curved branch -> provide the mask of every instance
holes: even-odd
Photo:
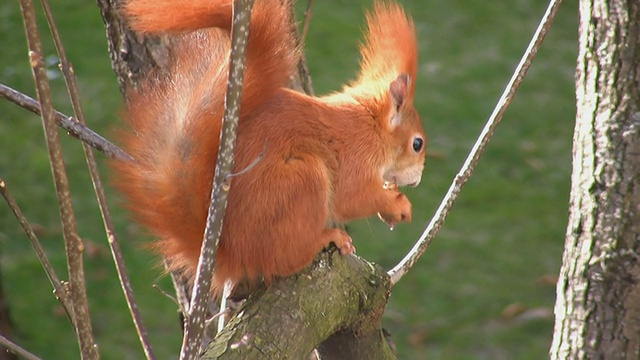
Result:
[[[427,249],[435,236],[444,223],[445,219],[463,187],[471,176],[478,162],[485,150],[504,114],[525,76],[545,36],[551,25],[562,0],[551,0],[543,17],[529,45],[497,104],[462,167],[456,176],[428,226],[409,253],[389,272],[393,284],[397,283],[417,261]]]

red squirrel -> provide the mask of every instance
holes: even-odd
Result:
[[[320,251],[333,242],[343,255],[354,251],[351,239],[345,231],[329,227],[333,223],[377,215],[390,224],[411,220],[412,207],[406,196],[398,191],[398,186],[415,186],[420,182],[425,160],[426,138],[419,115],[413,105],[417,64],[417,46],[413,22],[395,2],[377,2],[367,17],[368,30],[361,48],[361,69],[357,78],[344,87],[342,92],[320,97],[314,97],[288,89],[287,84],[296,71],[301,52],[293,34],[289,1],[257,0],[252,11],[235,157],[234,173],[240,172],[261,157],[247,172],[233,178],[214,270],[214,291],[218,292],[225,282],[271,280],[296,273],[309,264]],[[150,75],[137,90],[130,90],[127,95],[125,117],[131,128],[120,133],[123,146],[136,160],[114,162],[116,184],[135,218],[159,237],[155,246],[173,268],[192,278],[195,274],[205,226],[219,141],[228,71],[232,0],[128,0],[123,11],[133,29],[141,34],[174,34],[176,38],[168,73]]]

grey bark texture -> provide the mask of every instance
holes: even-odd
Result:
[[[171,45],[169,38],[151,37],[141,37],[132,32],[126,25],[118,10],[120,4],[124,3],[124,0],[97,0],[106,31],[109,48],[109,52],[113,69],[116,74],[121,93],[125,93],[127,89],[137,87],[137,81],[144,77],[152,69],[163,69],[167,67],[168,52]]]
[[[572,186],[570,200],[570,214],[562,266],[557,286],[556,317],[553,342],[550,353],[552,359],[639,359],[640,353],[640,2],[636,0],[580,0],[579,53],[576,76],[577,100],[577,117],[574,135]]]

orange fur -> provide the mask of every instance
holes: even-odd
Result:
[[[411,220],[411,203],[395,187],[383,188],[385,182],[415,186],[420,181],[425,155],[424,145],[425,137],[419,116],[412,105],[417,65],[417,48],[413,24],[397,4],[378,2],[367,18],[369,31],[362,48],[363,60],[360,76],[342,92],[323,97],[311,97],[284,88],[296,70],[299,53],[293,35],[287,1],[257,0],[252,15],[242,103],[236,148],[235,172],[247,168],[264,150],[264,156],[250,171],[233,179],[215,266],[214,287],[218,292],[226,279],[233,281],[266,279],[293,274],[309,264],[321,249],[333,241],[344,254],[353,251],[350,237],[341,230],[327,228],[327,224],[380,214],[389,223]],[[135,30],[145,33],[179,33],[169,74],[149,76],[138,92],[129,94],[125,116],[133,129],[121,133],[123,146],[137,161],[115,161],[116,183],[137,220],[150,229],[161,239],[155,245],[175,269],[180,269],[190,276],[194,276],[202,241],[218,147],[228,66],[231,1],[209,0],[173,1],[130,0],[123,9]]]

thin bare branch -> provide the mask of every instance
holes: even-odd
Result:
[[[260,163],[260,162],[264,157],[266,153],[266,145],[263,150],[248,166],[243,169],[242,169],[236,173],[232,173],[227,175],[227,180],[226,178],[225,183],[231,182],[231,178],[243,175],[250,171],[252,169]]]
[[[173,295],[167,292],[163,289],[157,284],[153,284],[152,287],[158,291],[164,296],[173,302],[176,306],[180,307],[180,305],[176,297]]]
[[[300,36],[299,42],[301,46],[304,46],[308,32],[313,12],[312,10],[313,4],[313,0],[308,0],[306,10],[305,8],[304,16],[304,20],[302,30],[302,32]]]
[[[93,335],[86,292],[82,253],[84,249],[84,245],[77,231],[74,211],[71,202],[70,190],[55,120],[55,113],[53,107],[50,88],[43,57],[41,41],[37,25],[34,6],[32,0],[21,0],[21,9],[26,31],[29,48],[29,58],[34,78],[42,115],[44,129],[60,211],[67,258],[69,281],[70,296],[75,318],[75,329],[83,359],[98,359],[99,357]]]
[[[478,162],[485,150],[495,130],[524,78],[544,39],[551,25],[562,0],[551,0],[543,17],[529,45],[497,104],[462,167],[456,176],[432,219],[414,246],[401,262],[388,272],[391,277],[392,284],[397,283],[409,270],[426,250],[441,227],[444,223],[445,219],[463,187],[471,176]]]
[[[40,358],[24,349],[10,340],[0,334],[0,344],[7,348],[12,352],[20,356],[26,360],[40,360]]]
[[[209,327],[214,325],[214,321],[215,321],[221,317],[221,316],[229,314],[231,311],[230,307],[220,311],[213,315],[205,321],[205,327]],[[222,331],[218,328],[218,332]]]
[[[186,280],[179,273],[175,271],[169,271],[169,272],[173,286],[176,292],[176,298],[174,298],[178,306],[181,313],[185,319],[188,317],[188,311],[190,307],[190,298],[188,292],[188,284]],[[164,264],[166,269],[170,268],[165,258]]]
[[[94,154],[89,144],[83,143],[83,149],[101,214],[106,232],[108,242],[123,292],[136,330],[147,359],[155,359],[147,331],[133,293],[131,282],[127,272],[126,267],[106,198],[105,191]],[[63,74],[75,116],[81,124],[86,126],[86,121],[79,93],[73,65],[69,62],[52,15],[48,0],[41,0],[45,14],[60,61],[60,67]]]
[[[295,19],[295,14],[294,7],[291,6],[291,20],[292,27],[291,31],[295,34],[301,53],[300,59],[297,65],[298,70],[296,75],[291,78],[289,87],[298,91],[302,91],[308,95],[314,96],[312,81],[304,53],[302,50],[305,45],[306,38],[312,15],[313,0],[308,0],[307,6],[305,10],[302,31],[300,34],[296,21],[292,21]]]
[[[54,289],[54,295],[61,303],[71,322],[75,327],[75,321],[72,304],[67,293],[48,258],[36,235],[21,209],[7,188],[7,183],[0,177],[0,193],[17,219],[30,241],[41,264]]]
[[[180,359],[193,359],[198,356],[204,334],[206,313],[210,296],[215,257],[222,228],[227,201],[229,186],[223,186],[231,172],[234,161],[234,152],[244,72],[244,65],[250,18],[253,0],[239,0],[234,2],[231,42],[231,56],[225,101],[225,110],[220,145],[216,165],[208,217],[195,281],[191,299],[191,305],[186,323],[185,335],[183,341]]]
[[[297,65],[298,69],[298,75],[300,83],[300,87],[301,87],[305,94],[312,96],[316,95],[313,88],[312,79],[307,64],[305,55],[300,57],[300,60]]]
[[[115,159],[133,160],[133,158],[124,151],[95,132],[71,117],[69,117],[55,110],[55,122],[61,127],[70,135],[76,138],[100,151],[110,158]],[[34,99],[29,96],[7,86],[0,84],[0,98],[3,98],[36,114],[41,116],[41,111],[39,103]]]
[[[225,283],[219,305],[220,312],[222,313],[228,310],[227,304],[229,299],[228,298],[231,294],[233,287],[233,283],[228,280]],[[218,318],[216,331],[219,333],[224,329],[226,319],[225,315]]]

